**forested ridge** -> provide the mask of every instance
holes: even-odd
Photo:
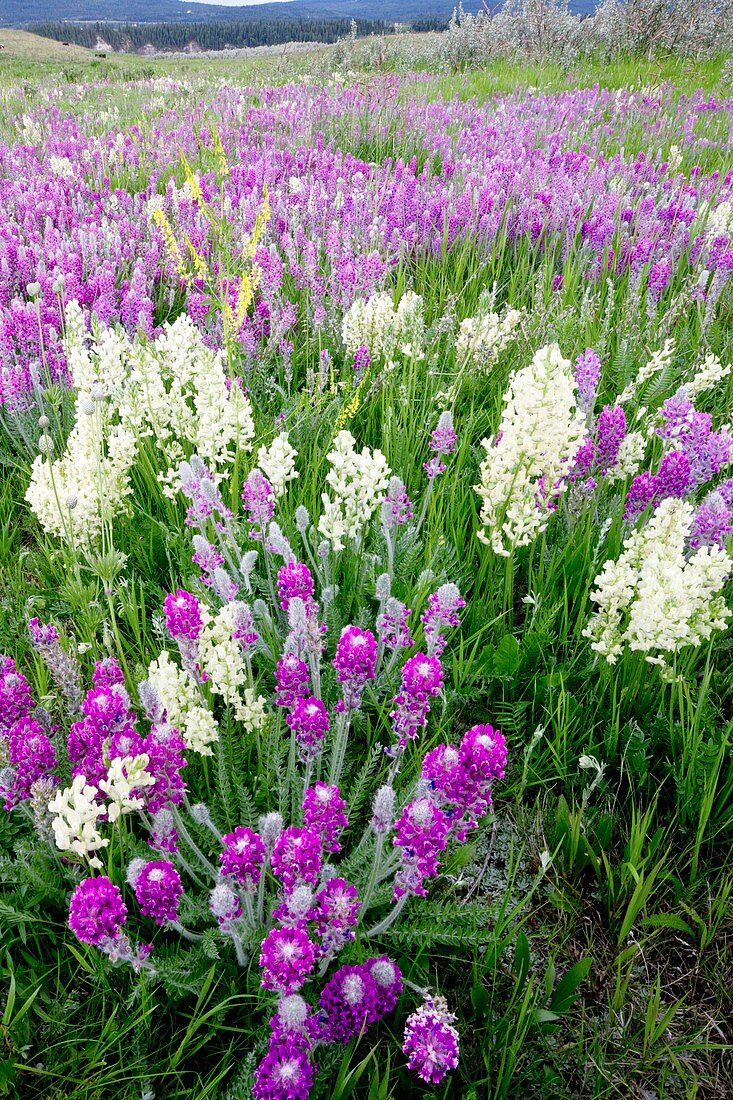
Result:
[[[114,51],[135,52],[151,46],[158,51],[179,51],[193,47],[206,51],[312,41],[331,43],[350,33],[351,23],[350,19],[317,17],[302,19],[285,16],[278,18],[270,17],[257,19],[195,23],[132,23],[116,24],[105,22],[74,23],[57,21],[36,24],[30,29],[42,36],[90,48],[98,48],[101,42]],[[384,20],[359,20],[355,27],[359,35],[378,35],[394,33],[395,24]],[[412,22],[413,30],[441,30],[447,23],[438,17]]]

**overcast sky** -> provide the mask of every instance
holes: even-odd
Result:
[[[193,4],[201,4],[210,3],[219,6],[235,6],[239,7],[250,6],[257,4],[273,2],[292,2],[292,0],[182,0],[186,5]]]

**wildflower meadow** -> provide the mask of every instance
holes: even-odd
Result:
[[[733,558],[733,82],[725,57],[690,60],[677,81],[659,76],[666,61],[535,63],[531,85],[505,62],[475,72],[334,70],[305,52],[288,71],[149,61],[146,68],[0,71],[0,1096],[57,1100],[503,1098],[725,1098],[733,1095],[733,650],[730,632]]]

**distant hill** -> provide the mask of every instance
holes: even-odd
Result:
[[[0,26],[27,27],[34,24],[62,21],[81,22],[107,21],[116,23],[197,22],[277,19],[348,18],[405,22],[436,17],[449,18],[457,0],[290,0],[286,2],[254,4],[242,7],[186,2],[182,0],[0,0]],[[571,10],[582,13],[593,11],[595,0],[570,0]],[[464,0],[465,11],[477,11],[481,6],[480,0]]]

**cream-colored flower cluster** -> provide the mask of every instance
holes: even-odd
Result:
[[[216,479],[233,460],[237,450],[251,450],[254,428],[251,405],[237,381],[229,378],[224,353],[207,347],[201,334],[187,315],[180,315],[154,343],[136,339],[130,348],[130,373],[120,406],[120,416],[140,437],[151,436],[163,454],[169,468],[163,478],[171,496],[177,491],[176,471],[180,462],[193,452],[200,456]]]
[[[295,466],[297,452],[289,442],[288,432],[284,431],[275,437],[269,448],[264,446],[259,448],[257,454],[257,464],[271,485],[276,499],[281,498],[286,492],[288,483],[299,476]]]
[[[155,778],[146,771],[149,760],[147,753],[141,753],[133,756],[129,755],[123,758],[114,758],[109,765],[106,779],[100,780],[99,786],[109,800],[106,807],[108,820],[113,824],[122,814],[143,808],[144,801],[139,792],[155,783]]]
[[[366,299],[356,299],[343,318],[342,335],[347,355],[352,355],[359,347],[366,346],[372,359],[382,359],[389,362],[398,351],[407,356],[422,359],[425,336],[424,305],[422,297],[408,290],[402,297],[395,310],[392,295],[386,292],[379,292]]]
[[[733,566],[733,562],[726,551],[715,545],[701,547],[693,553],[685,552],[693,521],[694,509],[689,502],[670,497],[663,501],[646,525],[627,539],[618,560],[606,561],[590,596],[597,608],[583,632],[591,641],[591,647],[613,665],[626,647],[645,653],[648,662],[664,665],[668,656],[687,646],[697,646],[715,631],[724,629],[731,614],[720,592]]]
[[[106,778],[100,780],[99,788],[89,783],[84,775],[78,775],[73,778],[71,786],[59,791],[48,803],[48,810],[54,815],[51,822],[57,849],[86,857],[91,867],[100,868],[102,864],[97,853],[109,845],[109,840],[100,833],[99,824],[103,819],[113,823],[122,815],[142,808],[144,804],[141,792],[155,783],[155,778],[146,769],[150,759],[146,753],[113,759],[108,766]],[[100,789],[109,801],[105,802],[97,798]]]
[[[382,451],[363,448],[360,453],[355,450],[355,438],[345,429],[335,436],[333,450],[326,456],[332,467],[326,477],[326,481],[333,491],[332,499],[326,492],[322,494],[323,511],[318,524],[318,529],[335,551],[343,550],[346,540],[359,540],[374,513],[382,502],[388,487],[391,472]]]
[[[640,368],[635,379],[628,384],[616,400],[617,404],[624,405],[633,399],[647,382],[669,368],[675,351],[675,342],[671,339],[666,339],[662,348],[652,354],[651,358]]]
[[[698,218],[705,217],[705,227],[708,237],[712,240],[719,237],[725,237],[733,235],[733,203],[727,200],[710,209],[707,203],[702,204],[698,214]]]
[[[55,815],[52,821],[52,826],[57,848],[62,851],[69,851],[88,858],[92,867],[101,867],[101,862],[96,854],[101,849],[109,845],[109,839],[102,837],[98,827],[99,819],[104,817],[106,812],[104,804],[96,801],[97,788],[87,783],[86,778],[82,775],[76,775],[71,786],[57,793],[48,806],[50,812]]]
[[[121,422],[118,414],[120,399],[126,383],[128,343],[124,335],[114,329],[98,333],[93,352],[88,348],[84,320],[79,306],[72,302],[67,306],[65,345],[72,381],[76,390],[75,423],[62,454],[54,460],[50,449],[52,437],[45,435],[40,439],[44,449],[34,460],[26,499],[46,532],[78,546],[97,538],[103,524],[125,510],[131,490],[130,472],[137,450],[135,434],[127,424]]]
[[[565,480],[585,435],[585,419],[576,401],[577,386],[570,361],[563,358],[557,344],[538,349],[529,365],[515,372],[510,378],[498,434],[482,441],[487,454],[480,468],[480,483],[474,486],[482,501],[478,537],[500,555],[508,556],[515,547],[528,545],[544,530],[558,497],[565,489]]]
[[[646,432],[634,431],[628,433],[621,442],[619,448],[615,465],[607,471],[606,480],[610,483],[617,481],[622,481],[637,474],[645,455],[648,441]]]
[[[696,367],[693,377],[684,385],[688,397],[693,400],[702,393],[713,388],[731,373],[731,365],[723,365],[718,357],[713,354],[708,354],[700,365]]]
[[[199,659],[212,692],[222,696],[226,704],[232,706],[236,719],[243,724],[247,732],[254,732],[264,725],[266,718],[265,706],[266,700],[261,696],[257,696],[252,687],[248,685],[248,674],[242,649],[234,634],[237,624],[237,604],[232,602],[222,606],[213,618],[202,606],[204,626],[199,639]]]
[[[168,651],[164,650],[148,666],[148,681],[157,695],[166,714],[168,722],[178,730],[188,749],[204,755],[212,755],[211,744],[219,740],[219,731],[213,715],[204,704],[197,685],[192,676],[173,662]]]
[[[131,341],[121,330],[96,328],[90,345],[80,307],[73,301],[66,308],[65,348],[76,396],[75,423],[62,454],[54,460],[50,435],[41,437],[42,452],[35,460],[26,499],[47,532],[79,547],[96,540],[103,526],[125,510],[131,490],[130,473],[142,438],[152,437],[168,468],[161,476],[169,495],[176,492],[176,470],[182,459],[195,452],[205,461],[215,478],[220,477],[238,450],[250,450],[254,433],[251,404],[236,381],[229,379],[223,353],[210,350],[188,316],[182,315],[154,343],[138,335]]]
[[[456,360],[459,365],[469,364],[484,368],[491,366],[497,359],[500,353],[516,338],[517,330],[523,315],[521,311],[507,307],[501,314],[493,311],[482,312],[461,321],[456,338]]]

